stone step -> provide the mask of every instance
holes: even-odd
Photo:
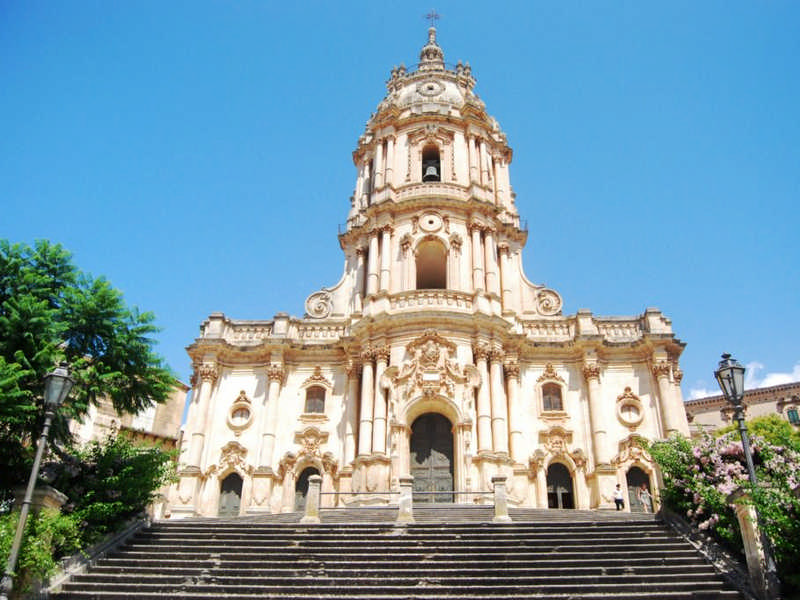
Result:
[[[616,600],[639,598],[662,600],[741,599],[694,549],[654,519],[602,517],[579,522],[521,522],[501,524],[480,521],[491,507],[469,507],[465,510],[427,510],[430,514],[468,515],[473,522],[432,522],[398,527],[390,522],[352,522],[353,508],[337,513],[351,522],[304,525],[265,522],[251,517],[235,520],[188,520],[158,523],[136,536],[85,574],[76,576],[51,598],[58,600],[152,598],[311,600],[486,599]],[[368,510],[367,515],[388,515],[391,511]],[[577,511],[563,511],[580,517]]]
[[[454,577],[520,575],[553,577],[565,575],[646,575],[699,574],[716,576],[714,569],[706,563],[688,564],[681,562],[653,565],[632,565],[627,561],[621,561],[616,565],[605,563],[585,566],[577,565],[566,566],[516,565],[496,564],[481,566],[464,566],[456,563],[446,566],[436,563],[436,575]],[[421,569],[428,569],[427,563],[414,567],[391,565],[376,566],[368,563],[354,565],[348,564],[341,566],[296,564],[291,567],[264,565],[256,567],[242,567],[235,564],[224,565],[220,564],[199,566],[194,562],[176,566],[160,566],[157,573],[164,575],[196,576],[208,574],[211,567],[215,576],[259,577],[266,574],[272,577],[286,577],[312,573],[338,577],[381,576],[416,576]],[[93,575],[133,576],[138,577],[153,574],[155,563],[149,565],[111,564],[98,565],[91,570]]]
[[[377,582],[363,584],[347,583],[344,595],[342,582],[324,583],[315,581],[299,582],[288,581],[277,585],[265,585],[261,583],[246,585],[195,582],[188,580],[178,585],[145,583],[139,582],[114,584],[114,591],[133,593],[159,593],[171,595],[182,592],[197,594],[216,593],[220,596],[242,594],[260,594],[264,597],[280,598],[281,594],[332,595],[338,593],[340,598],[354,598],[377,593],[390,594],[403,598],[408,591],[429,597],[471,597],[476,595],[516,593],[518,598],[533,597],[544,594],[580,594],[588,589],[585,582],[567,583],[545,582],[541,584],[528,585],[521,582],[487,582],[483,584],[461,583],[453,584],[436,582],[434,578],[420,578],[413,582],[394,585]],[[693,592],[718,590],[721,584],[714,580],[703,582],[660,581],[656,579],[646,582],[631,582],[591,583],[591,589],[594,593],[605,592],[627,592],[630,598],[639,597],[651,597],[650,592],[673,591]],[[84,591],[104,592],[109,588],[107,583],[82,582],[63,586],[66,593],[75,586]]]
[[[109,590],[79,590],[66,593],[59,593],[51,595],[52,600],[132,600],[163,599],[161,592],[120,592]],[[648,591],[647,595],[633,596],[656,600],[742,600],[740,592],[729,590],[685,591]],[[586,591],[578,596],[572,593],[558,593],[538,594],[529,597],[539,600],[631,600],[630,591],[606,591],[598,592]],[[263,600],[270,598],[285,600],[343,600],[343,593],[339,590],[331,594],[314,593],[310,594],[284,593],[280,595],[246,594],[236,594],[236,600]],[[377,592],[358,596],[359,600],[427,600],[432,597],[426,592],[420,593],[416,590],[406,590],[400,595]],[[171,598],[199,600],[211,599],[220,600],[219,592],[207,593],[192,591],[169,594]],[[520,600],[525,597],[517,593],[491,593],[470,595],[471,600]],[[458,598],[462,596],[448,594],[437,590],[433,598]]]
[[[484,568],[498,564],[522,568],[549,567],[562,567],[567,563],[579,567],[600,566],[610,568],[627,565],[633,568],[666,565],[709,565],[695,552],[690,550],[668,553],[660,553],[654,550],[643,556],[636,557],[620,556],[601,556],[588,552],[565,555],[554,554],[545,556],[537,553],[519,554],[514,553],[487,558],[483,553],[468,555],[445,555],[441,556],[423,553],[413,556],[404,556],[424,568],[452,568],[467,567]],[[328,557],[266,557],[260,553],[253,553],[246,558],[238,557],[234,560],[229,558],[192,557],[188,558],[153,557],[143,554],[135,560],[136,564],[151,569],[192,567],[200,565],[204,569],[220,567],[262,570],[266,568],[286,568],[287,563],[304,569],[321,565],[336,568],[350,568],[389,567],[399,565],[398,556],[390,553],[377,556],[367,553],[354,556]],[[102,565],[124,567],[131,564],[131,557],[103,558]]]

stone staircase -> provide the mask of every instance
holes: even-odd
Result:
[[[492,506],[415,507],[415,524],[394,526],[397,508],[322,509],[322,524],[300,525],[298,514],[220,519],[192,519],[157,523],[137,534],[127,545],[100,561],[88,573],[76,576],[50,597],[59,600],[97,599],[204,598],[308,600],[353,598],[363,600],[455,598],[584,600],[744,598],[725,584],[723,578],[688,544],[651,516],[609,512],[511,509],[512,523],[492,524]]]

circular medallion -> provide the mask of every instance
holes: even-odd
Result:
[[[431,97],[438,95],[444,90],[444,85],[437,80],[429,79],[430,80],[425,80],[418,83],[416,88],[418,93],[424,96]]]
[[[432,233],[438,231],[442,226],[442,220],[440,216],[436,214],[432,213],[428,213],[421,216],[419,221],[419,225],[422,230],[428,233]]]

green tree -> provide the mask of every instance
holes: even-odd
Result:
[[[158,330],[154,323],[154,315],[127,306],[121,293],[104,278],[94,278],[75,267],[70,253],[60,245],[38,240],[33,246],[0,240],[0,491],[8,498],[8,490],[25,479],[24,464],[29,460],[43,420],[43,377],[58,361],[67,360],[76,383],[66,406],[59,411],[53,425],[52,439],[61,443],[69,442],[68,421],[82,418],[100,396],[111,398],[116,411],[133,413],[166,399],[175,379],[153,348],[153,336]]]

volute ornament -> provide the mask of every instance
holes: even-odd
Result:
[[[559,294],[553,290],[547,289],[541,289],[537,295],[537,306],[540,314],[546,316],[552,316],[560,314],[562,307],[562,300]]]
[[[306,312],[308,317],[318,319],[327,318],[331,313],[333,308],[331,295],[328,291],[323,290],[311,294],[306,300],[305,305]]]
[[[584,365],[582,371],[583,375],[587,382],[594,379],[599,381],[600,373],[600,369],[598,365],[594,363],[589,363]]]

